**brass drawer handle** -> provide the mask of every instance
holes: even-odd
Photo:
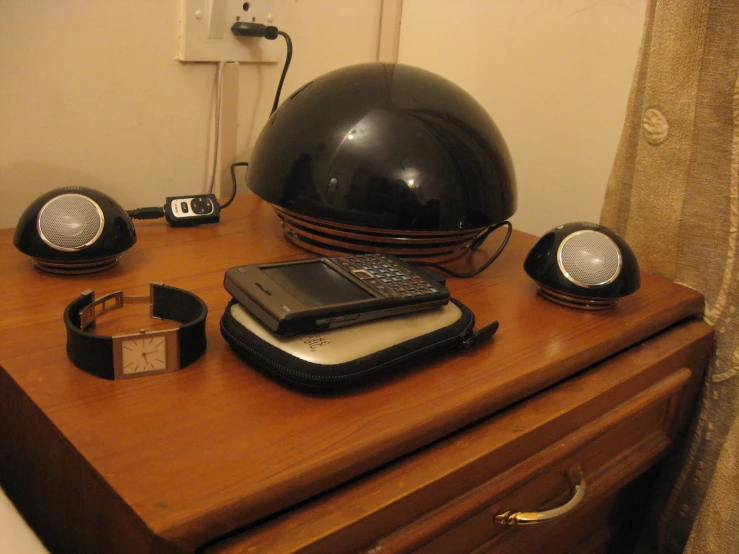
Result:
[[[568,475],[571,483],[573,485],[572,496],[566,503],[560,506],[549,510],[538,512],[515,512],[505,511],[500,513],[495,516],[495,522],[504,525],[523,525],[543,523],[555,519],[564,515],[573,510],[583,499],[585,494],[586,486],[582,471],[579,466],[575,466],[568,471]]]

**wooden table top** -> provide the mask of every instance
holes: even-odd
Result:
[[[303,394],[278,385],[250,368],[231,351],[219,331],[219,320],[230,297],[222,285],[224,272],[234,265],[312,257],[284,239],[278,219],[269,205],[252,196],[240,197],[221,214],[220,224],[186,229],[171,229],[164,220],[136,222],[138,241],[112,270],[90,276],[59,276],[40,272],[12,244],[13,229],[0,231],[0,264],[6,309],[0,324],[0,366],[120,497],[162,538],[197,546],[342,483],[385,462],[428,444],[648,337],[679,320],[702,314],[702,297],[695,292],[651,275],[643,275],[641,289],[606,312],[579,311],[553,304],[537,294],[535,285],[524,273],[521,264],[536,238],[516,231],[501,257],[478,277],[448,280],[447,287],[476,314],[478,328],[497,318],[501,325],[494,339],[465,352],[444,356],[389,378],[336,395]],[[62,314],[67,304],[85,289],[94,289],[98,295],[120,289],[129,294],[146,294],[149,281],[159,281],[197,293],[209,306],[206,355],[180,372],[115,382],[95,377],[76,368],[66,356]],[[100,334],[138,327],[145,315],[133,306],[99,319]],[[472,258],[454,262],[460,271],[483,262],[500,239],[495,235]]]

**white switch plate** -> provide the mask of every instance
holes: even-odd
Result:
[[[240,0],[180,0],[179,50],[178,55],[179,60],[185,62],[210,62],[229,61],[249,63],[276,63],[284,57],[284,46],[277,41],[253,37],[237,37],[231,31],[231,26],[238,21],[259,23],[278,26],[279,18],[274,10],[276,2],[272,0],[258,0],[247,2]]]

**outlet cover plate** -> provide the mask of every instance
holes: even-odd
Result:
[[[229,61],[247,63],[277,63],[284,55],[284,47],[274,40],[252,37],[237,37],[231,31],[231,26],[238,21],[253,22],[277,26],[278,18],[274,10],[274,0],[257,0],[248,2],[231,0],[180,0],[179,40],[178,59],[183,62],[212,62]]]

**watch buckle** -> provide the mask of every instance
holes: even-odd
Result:
[[[80,329],[84,331],[89,326],[95,322],[98,317],[111,311],[119,309],[128,304],[148,304],[152,306],[151,311],[151,316],[154,317],[153,312],[153,288],[158,285],[161,286],[163,283],[153,282],[150,285],[150,294],[146,296],[125,296],[122,291],[115,291],[100,297],[89,304],[79,312],[80,320]]]

